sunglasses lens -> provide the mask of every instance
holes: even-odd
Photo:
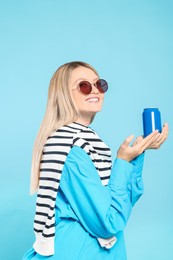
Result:
[[[79,87],[81,92],[86,95],[90,94],[92,90],[92,87],[90,83],[86,81],[83,81],[79,83]]]
[[[98,89],[101,93],[105,93],[108,89],[108,85],[106,81],[102,79],[99,79],[96,83],[96,85]]]

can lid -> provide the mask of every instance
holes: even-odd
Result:
[[[152,111],[150,110],[154,111],[152,110],[158,110],[158,108],[156,107],[147,107],[149,108],[144,108],[145,111],[148,110]]]

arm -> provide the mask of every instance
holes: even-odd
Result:
[[[113,166],[109,183],[107,187],[103,186],[97,171],[93,163],[84,150],[78,147],[73,147],[68,156],[64,166],[60,186],[70,205],[83,227],[92,235],[96,237],[108,238],[115,235],[119,231],[123,230],[131,213],[132,205],[127,189],[127,184],[134,167],[132,164],[120,159],[116,159]]]
[[[143,193],[143,185],[142,174],[144,159],[144,153],[142,153],[142,154],[138,156],[133,160],[130,163],[134,165],[134,169],[130,179],[128,183],[127,188],[129,193],[130,199],[132,203],[132,206],[134,206],[137,201],[141,196]]]

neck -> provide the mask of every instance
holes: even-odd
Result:
[[[77,123],[87,126],[89,126],[91,122],[91,117],[81,117],[83,116],[79,117],[74,121]]]

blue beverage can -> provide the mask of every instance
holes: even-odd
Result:
[[[145,137],[156,130],[158,130],[160,132],[162,131],[161,116],[160,112],[158,108],[145,108],[142,115],[143,121],[143,127],[144,137]]]

